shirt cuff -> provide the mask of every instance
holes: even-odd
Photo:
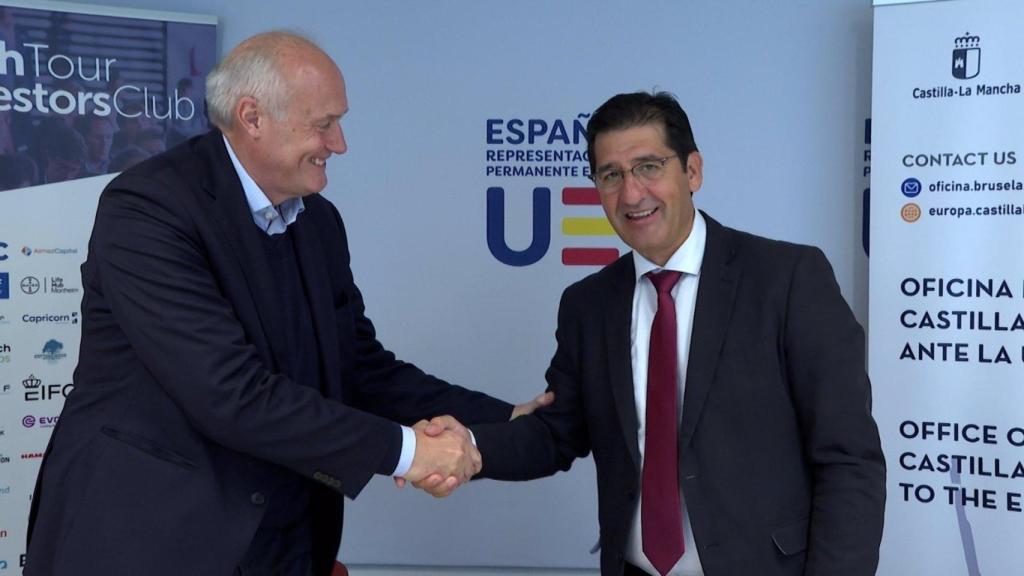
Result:
[[[407,426],[401,426],[402,434],[402,445],[398,463],[394,471],[391,475],[397,477],[404,477],[411,467],[414,459],[416,448],[416,438],[415,431],[411,428]]]

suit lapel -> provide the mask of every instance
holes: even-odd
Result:
[[[249,331],[267,366],[275,370],[280,369],[266,334],[275,329],[267,312],[280,304],[274,300],[276,276],[267,257],[261,230],[255,224],[241,184],[228,155],[220,131],[214,130],[199,141],[197,152],[210,164],[205,188],[213,200],[211,213],[217,222],[224,241],[233,251],[254,305],[254,315],[239,314],[249,328],[248,320],[254,320],[259,324]],[[335,317],[326,269],[326,262],[316,229],[312,212],[317,209],[315,201],[308,201],[305,211],[290,227],[320,354],[322,377],[330,390],[336,387],[340,369],[338,356],[324,351],[337,349],[337,332],[333,321]]]
[[[704,214],[707,225],[707,236],[699,283],[697,299],[695,307],[685,386],[679,446],[680,455],[684,454],[691,440],[712,382],[728,329],[740,273],[733,254],[732,232]]]
[[[632,372],[630,330],[631,325],[633,296],[635,288],[635,272],[632,252],[628,256],[613,264],[614,268],[607,270],[611,276],[611,292],[608,303],[604,329],[606,337],[609,384],[611,388],[615,406],[629,452],[635,466],[639,469],[640,458],[637,438],[638,426]]]
[[[339,383],[336,379],[341,375],[340,359],[337,354],[327,352],[333,350],[338,350],[337,331],[333,301],[326,267],[327,263],[311,212],[318,208],[311,198],[306,204],[306,209],[291,226],[300,269],[318,346],[322,381],[327,385],[323,391],[334,390]]]
[[[260,234],[264,234],[255,224],[240,181],[227,153],[220,130],[213,130],[197,142],[197,153],[209,163],[204,188],[212,198],[211,213],[216,221],[223,240],[233,251],[254,305],[254,315],[239,314],[240,320],[249,328],[258,328],[247,330],[268,366],[277,371],[278,366],[267,336],[272,327],[269,323],[268,311],[278,304],[275,300],[274,272],[270,266]],[[256,320],[257,326],[249,326],[252,320]]]

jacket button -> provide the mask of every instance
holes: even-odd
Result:
[[[261,506],[265,504],[266,500],[265,496],[260,492],[254,492],[251,496],[251,503],[257,506]]]

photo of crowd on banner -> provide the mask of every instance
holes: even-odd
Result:
[[[152,24],[141,21],[134,40],[142,49],[120,51],[81,39],[133,33],[120,19],[0,6],[0,40],[6,48],[0,55],[6,59],[6,74],[0,74],[0,191],[16,189],[118,172],[208,130],[204,99],[204,77],[209,68],[196,63],[212,60],[214,54],[197,54],[197,47],[213,27],[182,25],[171,31],[162,23]],[[35,104],[31,111],[17,111],[12,93],[22,87],[22,103],[34,96],[36,102],[47,102],[29,90],[41,84],[51,96],[61,91],[70,95],[105,94],[106,103],[117,99],[116,109],[80,106],[66,114]],[[47,54],[89,54],[89,50],[102,53],[103,59],[86,56],[80,70],[69,78],[54,77],[52,67],[60,71],[57,76],[72,74],[73,64],[64,72],[62,55],[47,69]],[[165,52],[141,64],[132,60],[132,53],[155,52],[147,46],[158,46]],[[172,101],[190,101],[187,118],[171,113]],[[21,62],[22,75],[15,74],[14,57]],[[99,63],[113,61],[103,70]],[[11,53],[21,48],[20,57]],[[145,93],[135,85],[146,86]],[[128,90],[117,91],[129,83]]]

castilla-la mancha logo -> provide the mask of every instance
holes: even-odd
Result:
[[[952,73],[953,77],[963,80],[975,78],[980,72],[980,37],[967,32],[962,36],[955,38],[954,43],[954,49],[952,53]]]

